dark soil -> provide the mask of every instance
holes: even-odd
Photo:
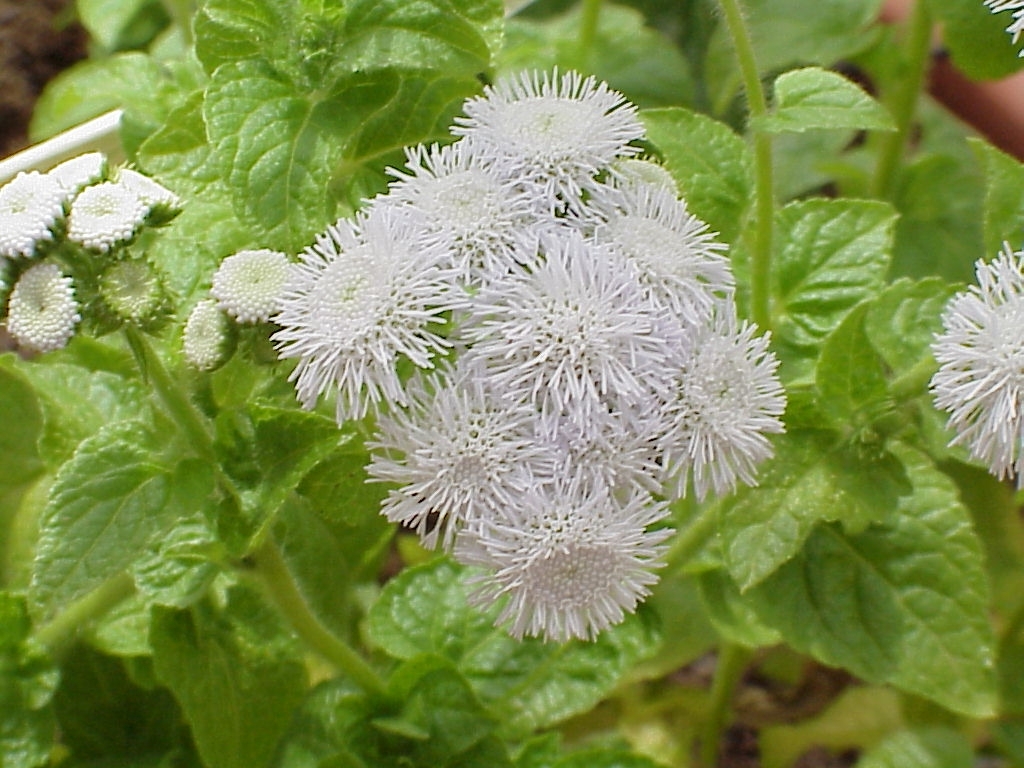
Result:
[[[72,0],[0,0],[0,158],[10,155],[28,145],[27,128],[35,102],[46,83],[57,74],[86,56],[86,33],[74,20]]]

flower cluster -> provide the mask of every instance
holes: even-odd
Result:
[[[984,5],[990,9],[992,13],[998,13],[1006,11],[1012,11],[1011,22],[1005,30],[1012,35],[1012,42],[1016,45],[1024,31],[1024,0],[984,0]],[[1024,57],[1024,48],[1019,55]]]
[[[273,319],[279,357],[296,360],[291,377],[305,408],[333,395],[337,421],[376,416],[369,476],[394,485],[381,509],[388,519],[416,530],[429,548],[439,546],[480,569],[474,600],[503,604],[499,620],[514,636],[539,635],[550,639],[591,638],[632,611],[649,592],[665,549],[669,503],[691,492],[700,499],[754,481],[755,466],[773,453],[768,435],[781,432],[785,401],[768,340],[736,316],[731,269],[722,243],[688,209],[665,170],[636,156],[644,131],[633,105],[603,83],[573,73],[508,78],[467,102],[451,145],[410,148],[405,169],[390,169],[392,184],[352,219],[338,221],[292,264]]]
[[[1015,252],[1007,245],[999,256],[989,264],[979,260],[976,266],[977,284],[954,296],[947,305],[942,317],[944,331],[936,337],[931,349],[940,367],[930,382],[936,406],[949,413],[949,425],[956,433],[951,444],[966,446],[973,458],[982,462],[1001,480],[1015,475],[1018,487],[1024,487],[1024,251]]]
[[[147,263],[132,257],[127,248],[145,226],[164,223],[176,214],[180,203],[173,193],[136,171],[125,168],[110,170],[105,156],[95,151],[68,160],[45,172],[22,172],[0,189],[0,267],[6,284],[12,286],[3,314],[10,334],[21,347],[41,353],[65,347],[82,318],[81,305],[94,303],[117,321],[143,324],[154,319],[165,307],[161,282]],[[84,303],[78,294],[84,290],[88,297]]]

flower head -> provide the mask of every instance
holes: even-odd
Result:
[[[375,206],[355,222],[340,220],[300,255],[300,263],[291,265],[289,281],[281,298],[281,309],[273,319],[281,328],[272,336],[281,358],[299,360],[291,375],[301,405],[311,409],[321,395],[336,390],[336,417],[339,422],[362,418],[370,407],[383,401],[404,405],[406,398],[396,366],[402,357],[420,368],[431,368],[433,355],[443,352],[449,344],[429,328],[444,321],[443,313],[453,307],[450,276],[439,270],[441,255],[435,250],[414,247],[414,222],[404,217],[395,206]]]
[[[240,323],[253,323],[266,322],[278,311],[285,286],[289,276],[290,262],[285,254],[267,249],[255,250],[243,250],[224,259],[213,276],[210,294],[217,299],[220,308]]]
[[[186,359],[192,366],[202,371],[211,371],[222,365],[231,354],[233,338],[232,333],[233,329],[229,319],[211,298],[198,301],[190,313],[183,330],[183,352]]]
[[[172,192],[151,178],[131,169],[123,168],[118,172],[116,182],[131,190],[150,210],[157,207],[173,210],[179,208],[181,204],[180,198]]]
[[[661,411],[666,427],[663,462],[671,496],[684,497],[690,476],[698,499],[703,499],[710,489],[720,494],[733,490],[738,480],[750,485],[756,484],[755,467],[774,453],[767,435],[785,431],[780,418],[785,408],[785,395],[776,373],[778,361],[768,347],[769,335],[756,336],[756,327],[744,321],[738,324],[731,304],[723,304],[708,323],[695,329],[690,348],[677,373],[674,387]]]
[[[61,274],[57,265],[47,262],[34,265],[24,272],[15,284],[9,299],[7,325],[10,335],[22,346],[40,352],[52,351],[66,346],[80,317],[71,279]]]
[[[48,171],[47,175],[60,181],[70,197],[74,197],[84,188],[99,181],[106,174],[107,164],[105,156],[99,152],[91,152],[74,157],[59,164]]]
[[[947,305],[942,318],[944,329],[934,340],[932,349],[939,368],[930,382],[936,406],[949,413],[949,426],[957,433],[951,444],[965,445],[974,458],[985,463],[993,474],[1000,478],[1016,475],[1018,486],[1024,485],[1024,252],[1013,252],[1008,245],[992,263],[978,262],[976,266],[977,284],[953,297]]]
[[[470,140],[476,151],[518,182],[539,187],[543,203],[553,210],[567,203],[571,206],[579,205],[581,190],[589,186],[594,176],[617,158],[634,155],[638,150],[629,143],[644,136],[644,129],[636,114],[636,107],[604,83],[571,71],[561,75],[523,73],[486,88],[482,96],[468,100],[464,107],[466,117],[456,119],[452,132]]]
[[[60,181],[52,176],[34,171],[19,173],[15,178],[0,189],[0,257],[30,257],[35,255],[37,246],[41,243],[53,240],[53,227],[63,217],[66,192]]]
[[[88,248],[107,253],[113,246],[132,239],[146,217],[149,208],[135,192],[125,185],[117,182],[105,182],[85,188],[73,201],[68,219],[68,238]]]
[[[599,632],[621,621],[649,592],[649,587],[658,580],[654,570],[661,565],[662,543],[672,532],[667,529],[647,530],[668,514],[666,505],[638,492],[621,501],[612,497],[606,489],[568,480],[551,487],[535,487],[521,497],[517,506],[480,522],[480,526],[466,531],[456,543],[456,557],[467,564],[485,567],[489,572],[478,578],[472,600],[481,605],[508,596],[496,623],[506,625],[513,637],[541,636],[549,640],[593,639]]]
[[[998,13],[1006,11],[1013,11],[1011,23],[1005,30],[1012,35],[1012,42],[1016,44],[1024,32],[1024,0],[984,0],[984,4],[994,13]],[[1019,55],[1024,57],[1024,48]]]
[[[136,259],[126,259],[110,265],[104,272],[100,280],[100,293],[106,306],[118,320],[138,325],[146,325],[163,315],[167,308],[167,295],[159,274],[152,265],[144,260]]]

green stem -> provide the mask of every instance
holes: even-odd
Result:
[[[897,125],[896,131],[883,135],[872,190],[875,196],[883,198],[891,197],[897,168],[903,156],[915,115],[919,96],[923,88],[930,62],[931,40],[933,24],[927,1],[919,0],[913,4],[906,41],[906,67],[902,77],[897,80],[889,106]]]
[[[215,460],[214,444],[206,420],[199,412],[169,373],[159,356],[152,348],[144,334],[132,326],[125,326],[124,331],[130,346],[135,355],[143,376],[152,385],[161,401],[171,416],[189,439],[194,450],[204,459]]]
[[[106,581],[94,590],[67,607],[48,623],[39,628],[34,635],[35,640],[52,651],[57,650],[71,640],[76,632],[85,624],[103,615],[133,594],[136,589],[132,577],[125,571]]]
[[[730,643],[724,643],[720,646],[711,691],[711,711],[701,733],[700,752],[701,764],[706,768],[712,768],[718,764],[719,750],[723,733],[728,722],[735,691],[741,679],[752,653],[749,649]]]
[[[256,568],[269,597],[297,634],[309,647],[349,677],[371,696],[382,698],[386,697],[386,685],[363,658],[326,628],[312,612],[307,601],[298,588],[281,554],[273,542],[267,540],[252,555]]]
[[[908,370],[893,380],[890,386],[890,391],[894,399],[899,402],[905,401],[926,393],[928,389],[929,383],[937,368],[937,364],[932,356],[928,355]]]
[[[755,222],[751,258],[751,317],[763,331],[771,329],[770,283],[775,211],[771,135],[752,128],[755,169]],[[752,42],[738,0],[719,0],[733,42],[746,93],[750,118],[755,119],[767,115],[768,109]]]
[[[670,571],[674,571],[684,566],[704,545],[715,533],[717,529],[717,515],[712,504],[699,509],[695,518],[690,521],[688,526],[674,537],[665,558],[666,563]]]
[[[602,0],[583,0],[580,19],[577,53],[577,61],[580,68],[585,69],[590,59],[590,52],[594,50],[597,33]]]

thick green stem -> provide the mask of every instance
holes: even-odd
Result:
[[[913,123],[919,96],[922,90],[930,63],[931,41],[933,24],[927,1],[919,0],[914,3],[907,33],[905,69],[895,86],[893,96],[888,105],[896,121],[897,129],[883,136],[873,182],[873,193],[878,197],[891,198],[897,169],[903,156]]]
[[[281,554],[273,542],[267,540],[252,555],[259,576],[271,601],[288,621],[295,632],[309,647],[349,677],[369,695],[382,698],[386,696],[386,688],[384,682],[361,656],[327,629],[312,612],[305,598],[298,588]]]
[[[132,326],[126,326],[124,330],[130,346],[136,357],[144,378],[151,383],[161,402],[174,420],[190,440],[193,450],[203,458],[211,461],[215,459],[213,440],[206,421],[172,377],[164,365],[158,354],[153,350],[145,335]]]
[[[770,134],[752,129],[755,166],[755,222],[753,240],[751,244],[751,312],[753,321],[764,330],[771,329],[770,283],[775,214],[772,147]],[[767,115],[768,109],[752,42],[738,0],[719,0],[735,50],[746,93],[749,114],[752,119]]]
[[[736,688],[742,677],[752,653],[749,649],[730,643],[723,643],[718,652],[718,657],[711,690],[711,712],[702,730],[700,746],[700,755],[701,763],[704,768],[712,768],[717,765],[722,735],[729,721],[732,703]]]
[[[591,57],[591,53],[595,47],[602,0],[583,0],[581,10],[577,52],[577,63],[581,69],[586,69]]]
[[[665,558],[669,572],[673,572],[683,567],[704,545],[716,533],[717,519],[714,506],[708,505],[698,509],[696,516],[690,521],[688,526],[674,537]]]
[[[73,638],[75,634],[82,626],[102,616],[134,593],[135,587],[132,577],[125,571],[106,581],[94,590],[67,607],[48,623],[39,628],[34,635],[35,640],[53,652],[58,650]]]

